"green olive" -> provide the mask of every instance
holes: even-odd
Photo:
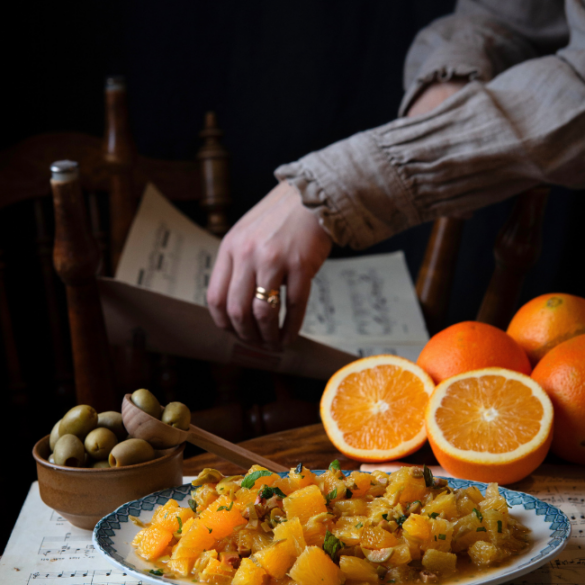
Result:
[[[110,453],[113,448],[118,442],[115,434],[110,430],[106,428],[102,428],[98,427],[90,432],[85,439],[84,443],[85,449],[92,458],[99,461],[103,460],[107,460]]]
[[[107,460],[103,461],[94,461],[91,467],[94,468],[110,468],[109,462]]]
[[[57,441],[60,437],[61,435],[59,430],[60,424],[62,419],[61,418],[53,427],[50,436],[50,448],[52,452]]]
[[[72,434],[64,434],[57,442],[53,453],[54,463],[58,465],[62,465],[70,467],[83,467],[85,462],[85,454],[84,445],[78,437]]]
[[[160,420],[161,418],[161,407],[159,402],[155,396],[151,392],[146,389],[138,389],[131,394],[131,399],[134,404],[143,411]]]
[[[165,406],[162,416],[162,422],[179,429],[187,431],[190,427],[191,414],[189,408],[181,402],[171,402]]]
[[[128,434],[123,424],[122,416],[119,412],[113,411],[106,411],[98,414],[98,421],[97,426],[98,428],[102,427],[110,430],[115,434],[118,441],[125,440]]]
[[[72,434],[83,440],[91,430],[97,427],[98,415],[94,408],[88,405],[78,405],[69,410],[62,419],[59,426],[59,431],[62,436],[66,434]]]
[[[111,467],[119,467],[141,463],[155,459],[155,453],[153,447],[145,440],[135,438],[131,438],[117,444],[110,453],[108,460]]]

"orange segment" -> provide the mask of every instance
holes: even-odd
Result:
[[[329,438],[338,449],[347,456],[361,461],[382,461],[399,458],[415,451],[426,441],[423,414],[434,387],[432,380],[420,367],[406,359],[391,355],[369,357],[354,361],[340,370],[329,380],[321,401],[321,417]]]
[[[456,477],[504,484],[518,481],[529,474],[542,462],[549,448],[552,434],[553,409],[551,401],[539,385],[530,378],[522,374],[501,368],[487,368],[454,376],[439,384],[429,402],[426,414],[426,424],[429,441],[435,455],[442,466]]]

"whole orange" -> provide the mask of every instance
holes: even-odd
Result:
[[[429,374],[436,384],[452,376],[473,370],[491,367],[498,367],[505,368],[529,375],[531,371],[531,366],[524,350],[504,331],[488,324],[471,321],[466,321],[451,326],[434,335],[427,343],[420,354],[416,363]]]
[[[532,367],[549,351],[560,343],[578,335],[585,334],[585,298],[563,293],[550,293],[536,297],[521,307],[513,317],[506,332],[517,341],[526,352],[531,363]]]
[[[563,342],[556,346],[541,359],[535,368],[531,376],[548,394],[553,404],[555,419],[551,451],[569,462],[585,464],[585,335],[581,335]]]

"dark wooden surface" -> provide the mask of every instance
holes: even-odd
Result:
[[[327,437],[323,425],[320,423],[279,432],[245,441],[240,444],[251,451],[278,462],[289,468],[295,467],[300,463],[311,469],[326,469],[333,460],[337,459],[340,463],[342,469],[353,470],[359,469],[361,462],[350,459],[338,451]],[[196,475],[205,467],[215,468],[226,474],[239,474],[243,469],[207,453],[184,460],[184,475]],[[436,461],[427,443],[426,445],[414,454],[403,459],[404,462],[437,465]]]

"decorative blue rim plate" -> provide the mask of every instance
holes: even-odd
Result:
[[[510,513],[531,530],[531,548],[503,566],[480,576],[457,580],[458,585],[496,585],[519,577],[535,570],[558,556],[566,545],[571,532],[571,526],[568,517],[559,509],[528,494],[500,487],[500,492],[506,499],[511,508]],[[156,585],[174,583],[182,584],[195,582],[190,579],[169,579],[147,573],[153,566],[136,555],[131,543],[140,528],[130,520],[130,516],[138,517],[142,522],[149,522],[156,506],[165,504],[171,498],[179,502],[187,500],[194,488],[190,483],[177,487],[160,491],[123,505],[99,521],[94,529],[92,539],[95,548],[113,564],[127,574],[138,578],[144,583]],[[473,481],[449,478],[449,485],[456,489],[475,486],[484,494],[487,484]],[[324,470],[313,470],[318,475]]]

